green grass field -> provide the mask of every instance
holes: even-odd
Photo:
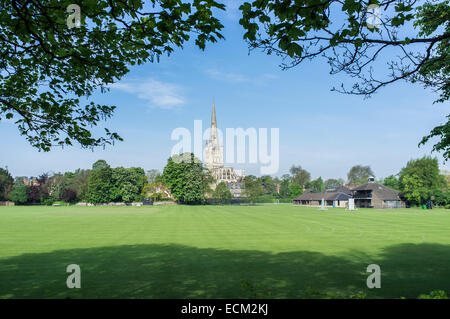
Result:
[[[441,289],[450,292],[450,211],[436,210],[429,211],[414,209],[382,210],[361,209],[355,213],[336,208],[321,212],[316,208],[294,207],[289,204],[253,206],[178,206],[152,207],[0,207],[0,298],[250,298],[249,290],[241,287],[241,280],[259,284],[257,293],[272,290],[274,298],[300,298],[308,288],[326,293],[349,295],[362,290],[370,298],[401,297],[416,298],[419,294]],[[366,266],[373,263],[381,266],[381,289],[367,289],[366,284]],[[66,284],[66,266],[77,263],[81,268],[81,289],[67,289]]]

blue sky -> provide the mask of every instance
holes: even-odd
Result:
[[[160,62],[132,68],[130,73],[107,93],[94,96],[97,102],[117,105],[115,116],[105,124],[108,128],[119,132],[125,141],[105,149],[85,150],[77,146],[53,150],[49,153],[39,152],[30,146],[12,123],[0,122],[0,166],[7,166],[13,175],[35,176],[48,171],[58,172],[90,167],[97,159],[104,159],[113,166],[140,166],[146,169],[156,168],[162,170],[176,141],[170,139],[172,131],[179,126],[193,130],[194,120],[203,120],[205,125],[209,123],[213,96],[215,100],[219,128],[280,128],[280,169],[276,175],[287,173],[291,164],[300,165],[311,172],[313,178],[344,178],[351,166],[358,164],[371,166],[377,177],[384,177],[398,172],[408,160],[430,154],[432,144],[419,148],[417,144],[433,127],[443,122],[448,111],[448,104],[432,104],[438,95],[417,85],[398,83],[383,89],[370,99],[331,92],[332,87],[349,80],[344,76],[330,76],[327,61],[320,59],[283,72],[279,67],[280,58],[254,51],[249,56],[246,44],[242,39],[243,31],[238,22],[238,1],[228,1],[230,11],[221,15],[226,40],[208,46],[203,52],[190,43],[168,57],[162,57]],[[235,168],[245,168],[247,173],[259,175],[259,165],[236,165]],[[445,166],[441,155],[434,153],[438,158],[442,168],[449,168],[448,162]]]

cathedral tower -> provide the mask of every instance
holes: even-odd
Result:
[[[210,140],[206,143],[205,152],[205,163],[206,167],[210,169],[219,168],[223,167],[223,145],[219,140],[217,124],[215,107],[215,103],[213,100],[213,105],[211,121],[210,136]]]
[[[210,136],[209,140],[206,143],[204,156],[206,169],[207,167],[216,181],[210,186],[213,190],[219,183],[224,182],[230,190],[234,198],[235,197],[240,197],[242,191],[241,184],[245,175],[243,171],[239,174],[231,167],[224,167],[223,151],[222,136],[219,137],[216,116],[216,112],[214,100],[213,99],[213,104],[211,121]]]

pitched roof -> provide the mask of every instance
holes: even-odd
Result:
[[[400,200],[400,192],[391,188],[385,186],[380,184],[374,183],[368,183],[354,189],[354,191],[365,191],[370,190],[377,195],[380,199],[385,200]]]
[[[326,200],[347,200],[352,197],[347,194],[340,192],[335,192],[315,193],[309,192],[301,195],[294,199],[294,201],[303,200],[315,200],[319,201],[323,199]]]
[[[342,193],[350,195],[352,194],[352,190],[349,188],[343,185],[340,185],[340,186],[334,189],[325,190],[327,191],[325,192],[336,193]]]
[[[347,199],[351,198],[353,197],[349,194],[341,192],[337,192],[335,196],[327,199],[330,200],[349,200]]]

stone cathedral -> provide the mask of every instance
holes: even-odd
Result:
[[[223,182],[227,185],[234,197],[241,197],[241,184],[245,175],[243,170],[237,172],[231,167],[224,167],[223,158],[223,145],[219,139],[216,117],[215,103],[213,102],[212,116],[211,120],[210,137],[209,141],[206,142],[204,154],[205,165],[211,172],[211,174],[216,180],[213,190],[217,184]]]

